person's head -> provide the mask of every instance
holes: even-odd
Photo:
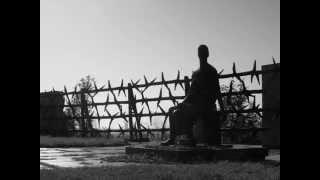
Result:
[[[198,56],[200,60],[200,61],[205,62],[206,62],[208,57],[209,57],[209,50],[207,46],[202,44],[202,46],[201,44],[198,48]]]

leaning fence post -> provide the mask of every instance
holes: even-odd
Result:
[[[129,128],[130,136],[130,140],[133,140],[133,129],[134,131],[133,122],[133,117],[132,110],[133,112],[132,105],[134,103],[133,100],[134,99],[133,94],[132,86],[129,82],[128,84],[128,106],[129,112],[128,110],[129,120]]]

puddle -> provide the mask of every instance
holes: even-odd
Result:
[[[120,166],[127,165],[130,163],[118,162],[107,162],[102,160],[106,157],[120,156],[125,154],[125,147],[92,147],[90,148],[87,147],[83,148],[40,148],[40,169],[63,168],[72,168],[88,166]]]

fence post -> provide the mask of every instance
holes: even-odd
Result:
[[[92,136],[93,134],[92,120],[89,113],[88,102],[86,98],[85,93],[89,93],[88,92],[84,92],[84,106],[83,104],[84,108],[84,113],[85,117],[84,117],[86,124],[87,132],[89,136]]]
[[[134,99],[133,94],[132,86],[129,82],[128,85],[128,102],[129,100],[128,106],[129,112],[128,110],[129,118],[129,128],[130,136],[130,140],[133,140],[133,134],[134,130],[133,123],[133,113],[132,104],[134,103]]]
[[[131,83],[130,85],[131,89],[130,93],[131,98],[130,103],[131,109],[130,109],[133,114],[134,115],[130,114],[132,115],[130,116],[134,116],[136,120],[136,125],[137,125],[135,133],[136,139],[138,139],[137,137],[139,133],[139,138],[142,139],[141,125],[140,122],[141,117],[139,115],[137,111],[136,104],[136,100],[133,94],[133,89]]]
[[[80,117],[81,121],[82,135],[83,138],[87,133],[87,128],[85,118],[85,111],[86,107],[85,103],[86,101],[85,97],[84,90],[81,90],[80,99],[81,97],[81,119]]]

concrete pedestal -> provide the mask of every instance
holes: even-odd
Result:
[[[161,146],[135,145],[133,146],[126,147],[126,154],[130,155],[134,155],[141,154],[154,156],[170,161],[190,162],[198,160],[213,161],[219,160],[242,161],[263,161],[268,154],[268,150],[262,146],[246,145],[233,145],[225,146],[223,145],[219,146],[197,147],[170,146]]]

